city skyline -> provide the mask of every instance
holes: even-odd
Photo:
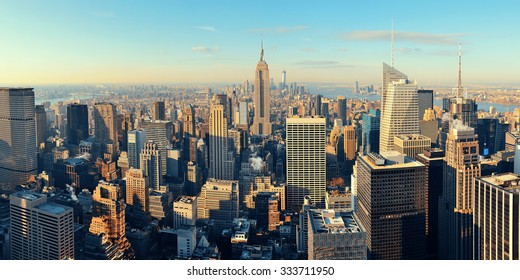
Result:
[[[372,7],[357,3],[334,2],[323,4],[289,2],[249,3],[233,2],[223,6],[209,1],[191,2],[157,2],[152,5],[137,3],[130,5],[118,1],[108,2],[67,2],[7,1],[2,3],[0,22],[11,27],[0,32],[3,37],[11,38],[12,43],[0,45],[0,57],[6,66],[0,72],[6,84],[126,83],[221,82],[253,80],[255,59],[262,37],[266,54],[269,58],[271,73],[277,83],[281,81],[282,70],[286,70],[288,82],[319,82],[379,84],[381,62],[390,62],[390,30],[393,17],[395,30],[395,67],[407,73],[415,73],[410,78],[421,84],[455,85],[457,72],[457,44],[463,43],[463,85],[489,83],[516,84],[514,74],[509,70],[520,66],[519,54],[514,49],[518,41],[514,35],[519,25],[508,21],[516,9],[502,5],[468,5],[464,2],[422,3],[416,6],[379,3]],[[16,20],[16,16],[22,13],[32,20],[28,21]]]

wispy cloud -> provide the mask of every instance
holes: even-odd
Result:
[[[303,37],[302,40],[310,42],[313,41],[312,39],[307,37]]]
[[[192,46],[192,51],[201,53],[212,54],[216,53],[220,51],[220,48],[218,47],[214,47],[198,46],[194,46],[193,48]]]
[[[465,34],[456,33],[452,34],[439,34],[431,33],[413,32],[395,31],[394,36],[394,40],[402,42],[411,42],[423,44],[438,45],[454,45],[459,43],[461,38],[465,36]],[[391,37],[391,31],[384,30],[378,31],[364,30],[366,31],[359,30],[342,34],[342,38],[346,40],[365,41],[390,41]]]
[[[107,11],[96,11],[91,14],[95,17],[104,18],[115,18],[115,14],[113,12]]]
[[[302,68],[349,68],[354,66],[350,65],[344,64],[339,61],[333,60],[302,60],[304,61],[299,61],[293,64],[300,66]]]
[[[215,27],[211,26],[196,26],[195,28],[206,31],[211,32],[215,32],[217,31]]]
[[[316,52],[317,49],[313,48],[304,48],[300,50],[303,50],[301,51],[308,52]]]
[[[273,28],[259,28],[251,29],[250,32],[261,33],[286,33],[300,31],[307,29],[308,29],[308,27],[304,25],[299,25],[295,26],[291,26],[287,27],[285,26],[281,26]]]
[[[403,53],[418,53],[422,52],[422,49],[418,48],[394,48],[395,53],[396,52]]]

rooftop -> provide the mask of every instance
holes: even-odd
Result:
[[[496,174],[479,178],[480,180],[485,182],[491,185],[498,187],[507,191],[516,193],[520,193],[520,176],[514,173],[503,173],[501,174]]]
[[[192,196],[179,196],[175,201],[175,203],[179,203],[192,204],[194,201],[196,197]]]
[[[375,153],[371,153],[367,155],[362,157],[371,167],[373,169],[387,169],[402,168],[417,167],[424,166],[423,164],[411,158],[396,151],[387,151],[389,152],[384,152],[380,154]]]
[[[43,197],[46,197],[46,195],[37,193],[30,192],[24,191],[19,191],[21,192],[17,192],[10,195],[13,196],[24,199],[30,201],[35,201]]]
[[[363,231],[358,223],[354,217],[353,213],[349,211],[338,211],[330,209],[329,210],[323,209],[311,209],[309,212],[309,222],[311,226],[314,233],[319,234],[323,233],[336,234],[358,233]]]
[[[66,213],[64,212],[71,211],[72,213],[72,208],[68,207],[53,203],[46,203],[36,206],[35,208],[54,214],[58,215],[59,214]]]
[[[407,134],[405,135],[398,135],[393,137],[395,137],[402,140],[432,140],[426,136],[419,134]]]

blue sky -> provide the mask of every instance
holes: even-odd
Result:
[[[282,70],[286,69],[289,82],[330,82],[350,84],[357,80],[362,84],[380,84],[382,62],[390,63],[390,32],[392,17],[395,25],[395,66],[421,85],[451,85],[457,82],[457,55],[459,42],[463,43],[463,84],[470,85],[493,83],[519,83],[520,59],[520,23],[518,16],[520,5],[512,1],[488,1],[480,3],[473,1],[348,1],[117,1],[71,1],[51,0],[47,1],[1,0],[0,5],[0,62],[0,83],[28,85],[46,83],[96,83],[239,82],[253,79],[255,66],[259,58],[260,41],[263,36],[266,59],[275,81],[279,82]]]

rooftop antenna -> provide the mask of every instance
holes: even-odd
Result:
[[[458,56],[459,60],[458,69],[458,79],[457,96],[458,98],[462,96],[461,95],[463,91],[461,77],[461,43],[459,43],[459,49]]]
[[[264,61],[264,56],[263,41],[263,36],[262,34],[261,43],[261,56],[260,61]]]
[[[392,17],[392,21],[391,38],[391,63],[392,69],[394,66],[394,20]]]

